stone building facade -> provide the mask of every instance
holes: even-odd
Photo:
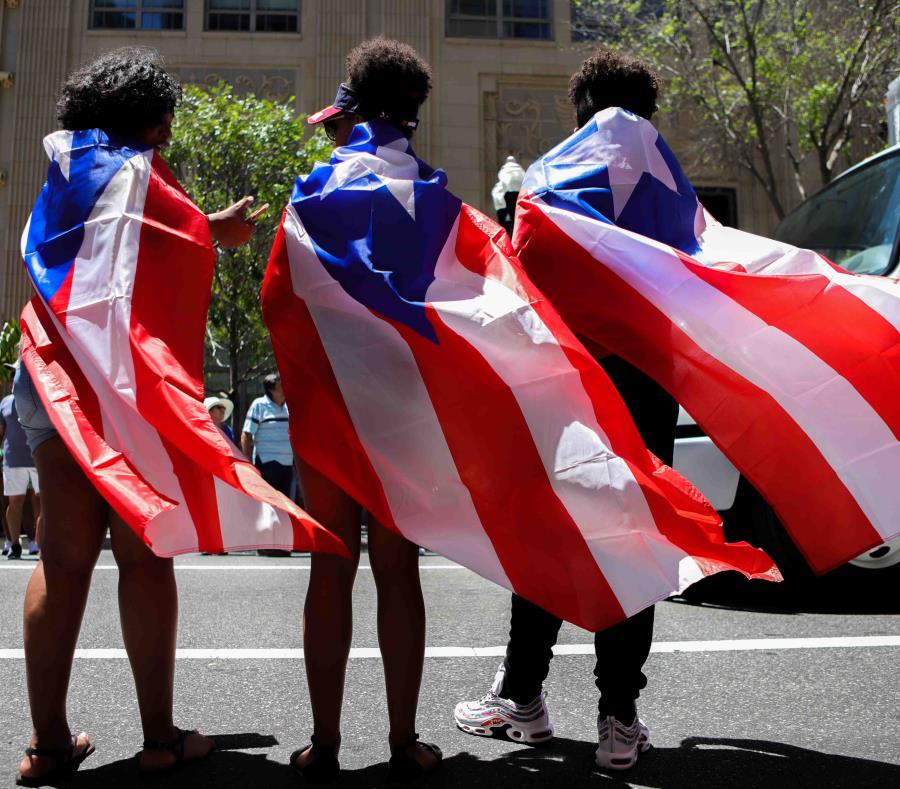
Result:
[[[568,78],[584,56],[584,46],[572,42],[569,0],[367,0],[0,0],[0,322],[18,313],[29,294],[18,253],[19,237],[47,168],[40,139],[55,128],[54,98],[67,72],[103,50],[136,43],[156,48],[183,82],[213,82],[223,79],[242,89],[286,100],[293,96],[298,111],[309,113],[329,102],[344,75],[344,53],[355,44],[371,35],[384,34],[411,43],[432,63],[436,81],[414,144],[420,156],[448,170],[451,188],[465,200],[491,213],[490,188],[506,155],[514,154],[524,166],[571,131],[574,119],[565,97]],[[739,226],[755,232],[770,231],[775,221],[764,195],[746,175],[735,172],[690,171],[696,185],[709,189],[709,200],[719,200]],[[672,116],[662,119],[663,129],[679,154],[679,131]]]

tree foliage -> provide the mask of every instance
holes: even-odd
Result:
[[[806,196],[805,184],[811,178],[822,186],[847,164],[851,145],[868,154],[883,144],[883,95],[900,68],[900,0],[845,0],[841,2],[799,0],[576,0],[576,38],[598,40],[652,61],[666,81],[664,100],[666,108],[691,109],[699,123],[699,140],[704,147],[748,170],[764,189],[779,219],[793,202]],[[779,160],[785,156],[793,176],[788,189],[779,173]]]
[[[21,335],[21,331],[17,320],[7,320],[0,328],[0,383],[4,384],[11,381],[13,373],[3,365],[15,363],[18,357],[18,352]]]
[[[207,352],[217,365],[229,369],[229,396],[235,403],[237,414],[244,413],[240,401],[240,385],[275,367],[268,335],[261,317],[259,294],[269,254],[280,218],[296,177],[312,168],[313,161],[327,159],[329,144],[321,133],[304,141],[306,126],[303,116],[297,116],[290,104],[283,104],[249,95],[236,95],[231,87],[223,83],[211,88],[186,87],[173,127],[173,139],[165,155],[176,176],[195,202],[207,213],[222,209],[245,195],[254,195],[256,207],[269,202],[271,210],[258,221],[258,229],[249,243],[239,249],[218,251],[207,330]]]

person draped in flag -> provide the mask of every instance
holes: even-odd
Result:
[[[107,52],[71,74],[62,87],[57,108],[62,129],[44,140],[51,162],[47,180],[23,235],[23,255],[37,293],[23,313],[22,360],[13,386],[17,408],[37,469],[44,504],[41,534],[42,560],[29,579],[24,608],[25,659],[33,732],[16,780],[21,786],[43,785],[69,776],[95,750],[86,734],[72,735],[66,716],[66,699],[73,658],[94,568],[108,527],[119,572],[119,604],[124,641],[135,682],[144,737],[138,768],[154,775],[208,755],[214,744],[209,737],[173,725],[173,694],[178,594],[171,555],[186,551],[289,541],[341,551],[335,539],[267,485],[217,430],[202,403],[202,344],[213,266],[212,240],[227,248],[245,243],[255,230],[245,213],[251,197],[207,217],[189,200],[159,156],[169,140],[180,88],[151,50],[129,48]]]
[[[358,501],[295,450],[306,510],[335,533],[352,550],[352,561],[314,554],[304,611],[304,655],[314,722],[312,744],[291,754],[291,765],[310,782],[334,782],[339,776],[340,721],[346,669],[352,637],[352,590],[360,554],[362,509]],[[443,756],[437,746],[417,740],[415,721],[425,650],[425,614],[418,567],[418,546],[370,515],[368,526],[368,553],[378,593],[378,634],[384,667],[390,728],[388,738],[390,747],[389,780],[393,786],[416,782],[437,768]],[[333,104],[308,117],[309,124],[324,124],[325,132],[335,144],[338,157],[360,124],[377,119],[405,141],[411,138],[417,126],[419,110],[431,88],[431,67],[410,45],[378,37],[360,44],[347,55],[348,81],[340,86]],[[290,375],[293,365],[284,360],[283,339],[268,320],[292,417],[291,440],[312,432],[292,425],[297,414],[313,414],[314,419],[326,421],[331,408],[316,409],[321,400],[312,381]],[[325,217],[335,234],[341,237],[343,216]],[[263,295],[265,316],[267,289],[272,289],[268,273]]]
[[[524,267],[572,329],[625,358],[672,394],[777,516],[750,534],[791,572],[823,574],[900,535],[900,490],[882,470],[900,465],[900,402],[895,394],[900,375],[900,282],[887,277],[850,273],[816,252],[722,225],[705,210],[684,170],[656,127],[626,106],[608,106],[528,168],[518,202],[513,244]],[[564,259],[566,276],[558,275]]]
[[[509,640],[505,656],[485,697],[456,705],[454,719],[461,730],[481,736],[502,736],[535,744],[549,741],[554,733],[542,687],[547,676],[562,619],[513,593]],[[654,607],[650,606],[614,626],[595,633],[595,679],[599,692],[597,765],[609,769],[628,769],[636,763],[639,754],[650,747],[649,730],[637,714],[636,700],[648,682],[642,668],[649,655],[653,633]],[[569,82],[569,98],[574,107],[578,129],[590,121],[596,113],[607,107],[620,106],[648,120],[656,110],[659,85],[657,74],[647,64],[601,49],[585,61]],[[665,464],[672,466],[678,404],[660,385],[620,357],[610,353],[589,338],[580,336],[619,391],[648,449]],[[555,260],[555,276],[566,277],[565,260]]]
[[[409,141],[428,72],[411,49],[377,40],[351,53],[350,84],[342,86],[334,105],[311,117],[326,122],[339,144],[329,160],[297,180],[273,247],[262,291],[263,310],[290,409],[291,441],[300,464],[309,511],[358,547],[360,504],[378,522],[370,532],[369,550],[379,592],[379,641],[385,661],[395,762],[425,752],[399,740],[412,731],[423,649],[421,601],[415,557],[417,543],[458,562],[556,615],[594,632],[609,627],[711,573],[734,568],[750,576],[772,577],[772,560],[748,545],[725,545],[718,516],[697,490],[649,452],[610,380],[523,271],[502,228],[448,190],[447,176],[416,156]],[[316,726],[314,742],[293,760],[305,772],[336,776],[340,701],[350,635],[350,594],[356,565],[315,556],[306,609],[305,652]],[[388,85],[374,97],[365,85]]]

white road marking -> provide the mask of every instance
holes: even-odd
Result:
[[[808,638],[780,638],[654,642],[650,652],[661,653],[743,651],[807,649],[860,649],[882,647],[900,647],[900,636],[881,635],[877,636],[851,636]],[[176,653],[177,660],[303,660],[303,650],[298,648],[255,648],[242,649],[225,648],[221,649],[178,649]],[[441,658],[499,657],[505,655],[505,646],[477,647],[450,647],[426,647],[426,658]],[[125,649],[76,649],[75,657],[79,659],[126,659]],[[553,648],[556,655],[593,655],[594,643],[577,644],[559,645]],[[378,648],[353,648],[350,653],[350,659],[377,659],[381,656]],[[24,660],[24,649],[0,649],[0,660]]]
[[[280,571],[306,571],[310,569],[310,565],[252,565],[230,564],[179,564],[175,563],[175,571],[265,571],[269,572]],[[10,565],[0,567],[0,572],[7,570],[32,570],[37,566],[37,562],[16,562]],[[461,565],[451,564],[443,564],[441,565],[420,565],[419,570],[462,570],[466,568]],[[117,569],[117,565],[96,565],[94,569],[104,571]],[[371,566],[360,564],[358,570],[372,570]]]

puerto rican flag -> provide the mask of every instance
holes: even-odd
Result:
[[[200,550],[215,552],[265,547],[316,549],[347,553],[343,545],[283,495],[272,489],[216,428],[203,405],[202,371],[204,331],[215,258],[205,215],[186,197],[157,151],[128,148],[98,130],[53,133],[43,141],[52,164],[22,239],[23,256],[37,293],[22,314],[22,358],[56,429],[99,492],[157,555],[166,556]]]
[[[732,462],[766,498],[813,569],[822,573],[900,534],[900,490],[890,470],[900,467],[900,334],[900,285],[896,280],[848,273],[816,253],[722,226],[704,211],[672,152],[649,122],[618,108],[607,109],[531,166],[526,176],[518,206],[514,246],[526,270],[574,331],[618,354],[658,381],[680,402]]]
[[[386,526],[589,630],[601,630],[715,571],[735,568],[750,576],[775,577],[771,559],[747,545],[724,545],[718,516],[697,491],[646,451],[625,407],[606,376],[523,272],[502,229],[447,191],[445,174],[416,159],[407,139],[383,121],[356,126],[348,145],[297,181],[274,246],[263,288],[263,308],[288,400],[294,452],[350,494]]]

